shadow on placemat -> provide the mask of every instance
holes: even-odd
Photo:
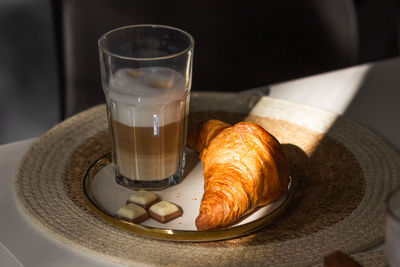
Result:
[[[190,124],[199,122],[210,117],[220,119],[230,123],[235,123],[243,120],[252,121],[260,124],[278,139],[282,144],[286,153],[291,175],[294,181],[294,197],[283,215],[264,228],[252,234],[231,240],[200,243],[191,243],[196,246],[235,247],[259,245],[269,242],[282,241],[306,236],[330,226],[345,218],[357,207],[363,196],[365,187],[361,169],[353,154],[343,145],[331,137],[322,135],[300,126],[284,121],[240,114],[220,112],[213,112],[212,114],[192,113]],[[82,173],[97,159],[110,151],[108,132],[102,132],[88,140],[76,151],[70,167],[66,186],[71,197],[77,200],[85,209],[87,199],[76,199],[79,195],[80,197]]]
[[[294,190],[295,194],[285,213],[279,218],[263,229],[252,234],[243,237],[225,241],[206,243],[198,243],[197,246],[232,246],[257,245],[269,242],[286,240],[305,236],[329,226],[343,219],[356,208],[364,193],[364,183],[361,170],[354,156],[339,142],[327,136],[323,136],[302,127],[283,121],[253,116],[249,116],[246,120],[257,122],[277,137],[284,147],[290,168],[291,175],[294,179]],[[76,155],[81,155],[82,158],[76,157],[77,162],[85,161],[89,164],[109,151],[108,134],[104,132],[88,140],[83,149],[84,153],[77,151]],[[191,118],[191,125],[195,120],[195,125],[199,125],[199,121],[209,118],[218,118],[230,123],[242,121],[247,115],[232,113],[214,112],[210,114],[194,114]],[[74,191],[81,189],[76,187]],[[70,192],[73,196],[77,194]],[[87,151],[97,151],[93,153]]]
[[[257,116],[215,111],[211,114],[199,113],[192,114],[190,120],[194,125],[198,125],[210,118],[219,119],[233,124],[244,120],[258,123],[277,138],[282,144],[287,155],[291,175],[294,180],[294,196],[288,208],[282,216],[263,229],[249,235],[240,238],[203,244],[199,243],[198,246],[229,246],[259,245],[269,242],[288,240],[308,235],[330,226],[345,218],[358,206],[364,194],[365,184],[360,166],[352,153],[343,145],[331,137],[314,132],[306,128],[284,121],[267,118],[257,117]]]

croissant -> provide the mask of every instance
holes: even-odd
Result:
[[[218,120],[209,120],[203,126],[199,132],[188,136],[188,145],[200,153],[200,159],[203,165],[204,187],[204,192],[201,202],[199,214],[195,222],[197,230],[207,230],[227,226],[235,222],[243,216],[253,211],[258,207],[268,204],[278,199],[287,189],[289,181],[289,174],[283,149],[277,139],[256,123],[246,122],[240,122],[233,126]]]

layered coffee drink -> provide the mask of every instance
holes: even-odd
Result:
[[[117,70],[108,84],[111,87],[105,90],[107,103],[109,121],[113,150],[113,159],[117,176],[134,181],[161,181],[182,173],[184,162],[184,150],[186,134],[190,82],[184,79],[182,74],[170,68],[160,67],[146,67],[148,68],[128,69],[128,68]]]

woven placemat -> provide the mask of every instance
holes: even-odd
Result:
[[[284,215],[265,228],[247,236],[224,241],[200,243],[183,243],[163,241],[144,238],[113,227],[97,216],[88,203],[82,189],[83,175],[92,163],[110,151],[105,106],[99,106],[81,113],[59,124],[36,141],[22,158],[16,174],[15,187],[18,202],[30,220],[36,223],[40,229],[67,245],[78,249],[98,258],[127,265],[230,265],[273,265],[298,266],[317,264],[331,251],[340,250],[348,254],[358,253],[383,241],[384,200],[387,194],[400,183],[400,155],[393,147],[375,133],[350,120],[322,110],[290,102],[263,97],[242,96],[226,94],[192,94],[190,128],[194,128],[208,118],[218,118],[232,123],[243,120],[254,121],[259,123],[278,138],[287,152],[291,174],[295,179],[295,195]]]

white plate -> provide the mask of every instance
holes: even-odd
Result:
[[[181,207],[183,211],[183,215],[167,223],[163,224],[151,218],[141,223],[140,234],[146,235],[146,233],[142,233],[144,229],[153,230],[151,229],[172,230],[178,232],[182,231],[190,234],[190,232],[198,232],[195,225],[195,220],[198,214],[201,200],[204,191],[203,186],[202,164],[199,160],[179,184],[159,191],[153,191],[163,200],[169,201],[174,203]],[[85,191],[87,196],[97,209],[106,215],[116,220],[115,215],[118,209],[124,206],[128,199],[135,191],[116,184],[112,166],[109,162],[109,154],[94,164],[88,171],[85,177],[84,184]],[[234,236],[241,235],[253,231],[262,227],[279,215],[286,206],[292,192],[291,181],[287,192],[274,202],[258,209],[235,224],[225,228],[215,230],[214,232],[229,230],[238,228],[237,232]],[[193,157],[195,153],[189,150],[188,156]],[[128,223],[121,221],[126,229]],[[133,228],[138,225],[132,223]],[[206,231],[200,232],[205,233]]]

